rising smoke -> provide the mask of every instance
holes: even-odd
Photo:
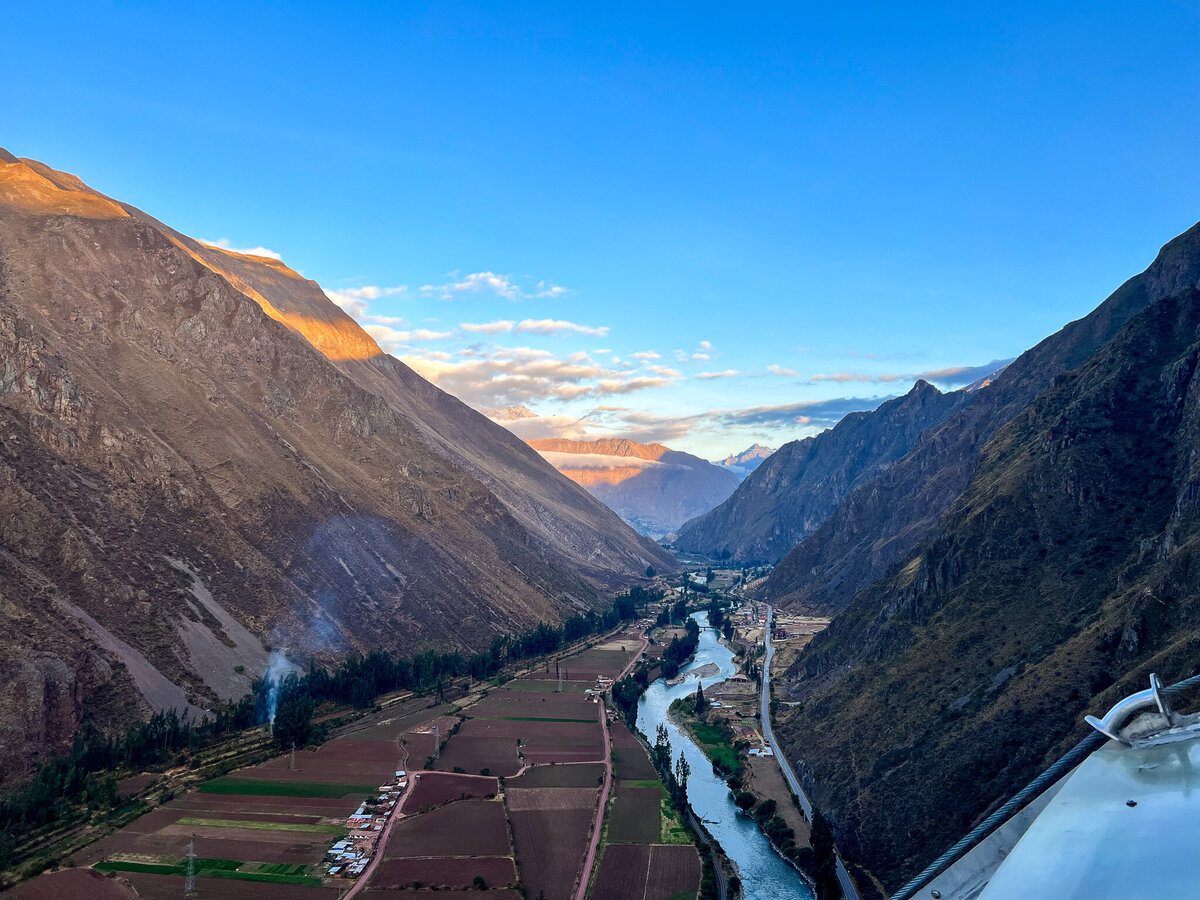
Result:
[[[266,711],[267,719],[273,728],[278,702],[279,691],[283,681],[294,669],[293,664],[289,662],[285,654],[278,650],[272,650],[263,678],[267,685],[267,706]]]

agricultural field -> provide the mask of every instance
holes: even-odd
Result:
[[[642,644],[632,630],[540,667],[525,677],[463,697],[456,705],[407,696],[342,729],[339,736],[314,749],[299,749],[215,778],[173,798],[74,855],[75,868],[22,884],[15,896],[34,900],[76,894],[104,900],[181,897],[190,846],[200,895],[263,900],[336,900],[353,882],[330,874],[329,849],[348,835],[368,848],[379,838],[363,896],[368,900],[427,896],[436,889],[509,900],[520,897],[571,900],[597,823],[599,791],[605,780],[603,709],[591,693],[624,670]],[[346,821],[393,780],[398,769],[408,770],[408,786],[385,826],[384,807],[368,807],[377,817],[352,833]],[[614,726],[619,778],[655,777],[640,746],[622,726]],[[658,792],[631,786],[632,803],[651,809],[654,829],[661,832]],[[657,842],[648,835],[639,850],[650,860]],[[128,788],[144,787],[145,776],[132,776]],[[638,790],[652,798],[637,802]]]
[[[346,819],[382,785],[392,780],[404,754],[396,741],[337,738],[314,750],[299,750],[210,781],[138,818],[125,828],[89,846],[75,861],[124,879],[143,897],[180,897],[189,845],[195,849],[197,883],[209,896],[271,898],[337,897],[338,890],[321,866],[332,844],[347,834]]]
[[[680,816],[670,803],[667,792],[652,765],[644,747],[621,723],[613,723],[611,729],[616,774],[615,789],[606,811],[603,852],[590,889],[591,900],[625,900],[630,897],[645,900],[681,900],[697,896],[701,878],[700,857]]]
[[[419,772],[414,774],[416,784],[410,791],[402,807],[404,814],[412,814],[458,800],[476,798],[486,798],[494,796],[498,790],[497,778],[435,772]]]

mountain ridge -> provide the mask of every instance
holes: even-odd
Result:
[[[77,178],[4,154],[0,174],[0,579],[0,767],[9,776],[66,745],[81,723],[114,730],[157,707],[201,708],[246,691],[272,646],[305,661],[376,648],[406,653],[429,646],[479,649],[495,636],[596,607],[600,591],[675,562],[508,433],[385,355],[319,288],[276,261],[230,253],[188,239],[145,214],[91,191]]]
[[[785,444],[766,459],[740,483],[731,497],[718,507],[682,525],[672,545],[678,549],[747,564],[776,562],[821,525],[853,488],[871,479],[910,449],[925,429],[936,424],[955,410],[973,401],[977,394],[961,392],[943,394],[925,380],[919,380],[907,394],[885,402],[873,411],[851,413],[821,434]]]
[[[763,587],[761,595],[780,606],[828,614],[846,606],[857,592],[871,585],[914,548],[965,489],[973,473],[976,451],[1059,375],[1078,366],[1115,335],[1128,320],[1157,299],[1200,280],[1200,226],[1194,226],[1164,246],[1146,271],[1127,280],[1091,313],[1071,323],[1022,354],[968,404],[925,434],[909,452],[873,479],[852,490],[821,525],[782,559]]]
[[[667,535],[698,510],[707,510],[728,496],[738,483],[734,473],[693,455],[671,449],[659,443],[645,444],[620,437],[581,441],[557,438],[527,440],[528,444],[566,476],[582,486],[609,506],[642,533],[658,537]]]

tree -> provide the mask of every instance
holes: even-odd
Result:
[[[312,722],[314,704],[311,698],[303,695],[282,703],[277,711],[272,731],[275,744],[280,750],[306,746],[314,730]]]
[[[653,566],[649,566],[646,568],[645,577],[648,578],[654,578],[657,573]]]
[[[691,771],[690,764],[684,755],[682,750],[676,762],[675,771],[676,804],[682,812],[685,808],[687,803],[687,787],[688,781]]]
[[[697,716],[702,716],[708,707],[708,704],[705,698],[702,685],[699,685],[697,691],[694,707],[694,711]]]

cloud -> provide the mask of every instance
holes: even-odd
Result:
[[[703,379],[708,380],[732,377],[741,374],[738,370],[730,369],[718,372],[704,372],[698,373],[695,377],[699,379]]]
[[[665,377],[677,379],[682,378],[683,374],[678,370],[670,367],[658,365],[649,365],[644,367],[645,371]]]
[[[514,326],[514,322],[510,320],[500,320],[498,321],[483,323],[460,323],[459,327],[464,331],[474,333],[498,334],[511,331]]]
[[[796,377],[800,374],[792,369],[774,364],[771,364],[766,367],[768,371],[776,375],[791,377]]]
[[[341,308],[355,319],[389,325],[403,324],[403,320],[395,317],[369,315],[370,301],[403,293],[408,289],[404,286],[389,287],[365,286],[356,288],[345,288],[338,290],[322,289],[328,299]]]
[[[655,360],[661,358],[659,354],[653,351],[640,351],[629,354],[632,358],[644,361]]]
[[[637,370],[629,371],[598,363],[581,351],[561,357],[543,349],[524,347],[510,348],[478,344],[459,350],[453,361],[435,356],[416,348],[410,348],[403,361],[434,383],[476,408],[497,408],[547,401],[561,401],[629,394],[670,385],[679,377],[678,373],[656,374]]]
[[[200,242],[220,249],[239,254],[269,258],[282,261],[281,254],[277,252],[261,246],[250,248],[234,248],[231,243],[227,238],[221,238],[215,241],[209,241],[200,239]]]
[[[707,351],[712,349],[712,343],[706,340],[701,340],[699,344],[700,349]]]
[[[711,361],[711,355],[707,353],[703,352],[693,352],[690,357],[691,360],[704,361]]]
[[[427,329],[411,329],[399,330],[388,326],[368,323],[363,325],[363,329],[388,353],[394,353],[404,349],[412,342],[443,340],[453,336],[452,332],[446,331],[435,331]]]
[[[515,326],[514,332],[519,334],[524,333],[557,336],[567,334],[584,335],[596,337],[604,337],[608,335],[609,326],[592,327],[561,320],[543,319],[539,320],[525,319]]]
[[[1006,366],[1012,360],[995,360],[981,366],[961,366],[907,373],[874,373],[849,371],[814,375],[809,381],[813,383],[829,382],[838,383],[865,383],[886,384],[924,380],[951,388],[968,385]]]
[[[832,426],[849,413],[874,409],[891,397],[854,398],[848,397],[789,404],[713,410],[689,415],[665,415],[609,404],[597,405],[581,416],[533,415],[516,422],[504,421],[506,426],[523,438],[562,437],[578,440],[622,437],[646,443],[666,443],[706,435],[726,439],[737,434],[739,440],[768,438],[782,442]]]
[[[420,287],[420,292],[444,300],[449,300],[465,294],[492,294],[498,297],[514,301],[532,298],[557,298],[570,293],[569,289],[545,280],[539,281],[529,290],[524,289],[509,275],[487,271],[469,274],[459,281],[454,281],[439,285],[427,284]]]

